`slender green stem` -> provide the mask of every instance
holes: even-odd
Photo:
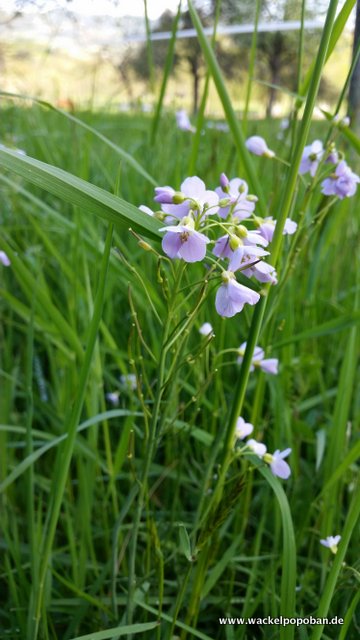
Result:
[[[79,384],[74,405],[70,412],[67,424],[67,436],[63,448],[59,450],[59,456],[51,492],[51,499],[47,526],[45,528],[41,551],[41,562],[38,585],[34,594],[34,609],[29,640],[35,640],[38,636],[40,619],[42,610],[46,575],[48,570],[52,546],[54,539],[64,493],[75,442],[77,430],[85,397],[86,388],[90,373],[92,360],[102,314],[104,298],[113,232],[113,225],[109,224],[106,239],[93,315],[90,325],[86,349],[80,372]]]
[[[160,416],[160,409],[165,389],[164,384],[166,372],[166,359],[168,351],[168,342],[173,314],[173,307],[181,281],[181,277],[184,268],[184,264],[180,262],[175,279],[175,284],[163,332],[162,343],[159,360],[157,384],[154,405],[150,425],[148,442],[141,477],[139,482],[140,486],[135,513],[130,544],[129,561],[128,586],[127,608],[126,613],[128,625],[132,624],[135,602],[136,578],[136,564],[137,544],[142,513],[144,506],[147,487],[147,480],[156,445],[158,433],[158,423]]]
[[[254,27],[252,35],[250,55],[249,65],[248,70],[248,77],[244,110],[242,120],[243,133],[246,135],[248,120],[248,115],[252,89],[256,56],[256,52],[258,29],[258,25],[260,13],[261,0],[256,0]]]

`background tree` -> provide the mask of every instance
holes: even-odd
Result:
[[[351,79],[349,94],[349,113],[353,127],[357,134],[360,135],[360,58],[359,56]],[[358,0],[357,2],[353,49],[353,56],[356,56],[357,49],[360,47],[360,0]]]

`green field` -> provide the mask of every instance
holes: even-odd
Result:
[[[249,156],[234,128],[234,114],[226,107],[231,133],[201,125],[200,136],[176,129],[174,113],[164,113],[155,136],[153,116],[137,113],[78,112],[72,116],[34,103],[7,99],[1,102],[0,139],[7,149],[23,149],[27,156],[0,149],[1,223],[0,249],[12,260],[9,268],[0,264],[0,548],[0,639],[91,640],[126,638],[233,640],[260,638],[355,640],[359,635],[359,415],[359,323],[360,315],[359,194],[341,199],[323,196],[318,181],[292,173],[306,140],[332,140],[354,171],[359,172],[359,140],[344,127],[311,119],[310,111],[284,131],[279,120],[247,121],[244,136],[262,135],[278,158]],[[158,222],[134,209],[143,204],[156,210],[153,200],[154,186],[172,185],[177,191],[186,176],[198,175],[213,190],[221,173],[246,179],[259,200],[255,212],[281,220],[284,212],[299,224],[295,235],[274,237],[278,285],[252,285],[261,295],[261,311],[248,305],[232,319],[217,315],[214,302],[219,280],[213,274],[210,249],[204,264],[164,259]],[[260,457],[246,451],[242,456],[229,436],[234,406],[255,428],[252,437],[267,443],[268,451],[290,448],[291,478],[280,481]],[[240,368],[238,348],[245,340],[263,347],[266,357],[279,359],[279,375],[268,375],[245,360]],[[344,618],[344,624],[274,626],[258,619],[282,617]],[[336,554],[319,543],[329,535],[342,535]],[[219,623],[224,617],[256,617],[254,625]],[[216,337],[201,336],[198,329],[210,321]],[[240,274],[239,281],[250,286],[248,278]]]

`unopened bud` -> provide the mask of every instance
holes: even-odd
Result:
[[[160,211],[154,212],[154,218],[158,219],[159,221],[163,221],[165,219],[166,215],[163,211],[159,210]]]
[[[219,203],[219,207],[222,208],[229,206],[231,203],[231,198],[222,198],[224,199],[220,199],[218,205]]]
[[[226,174],[222,173],[221,172],[220,179],[220,185],[223,191],[227,193],[229,192],[230,184]]]
[[[175,192],[172,197],[172,203],[175,204],[181,204],[186,200],[186,196],[180,192]]]
[[[242,246],[242,240],[236,236],[234,235],[230,236],[229,245],[232,251],[235,251],[241,244]]]
[[[137,245],[146,251],[152,251],[153,249],[150,244],[143,240],[140,240]]]
[[[245,226],[243,225],[238,225],[235,230],[236,235],[240,238],[245,238],[248,234],[248,232]]]

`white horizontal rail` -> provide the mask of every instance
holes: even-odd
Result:
[[[258,23],[258,32],[266,32],[287,31],[300,30],[301,26],[301,21],[286,21],[280,22]],[[254,29],[254,24],[246,24],[242,25],[233,25],[219,26],[217,29],[217,35],[227,35],[246,34],[253,33]],[[150,34],[151,41],[169,40],[172,36],[171,31],[165,32],[154,32]],[[324,25],[324,21],[314,20],[304,20],[304,29],[322,29]],[[197,37],[197,33],[195,29],[186,29],[177,31],[177,38],[192,38]],[[122,40],[125,42],[142,42],[146,41],[146,36],[131,36]],[[213,31],[213,27],[206,27],[203,32],[207,35],[212,35]]]

